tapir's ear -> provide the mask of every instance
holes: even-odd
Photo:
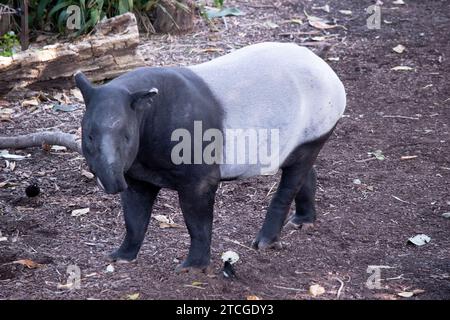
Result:
[[[87,78],[81,71],[77,71],[74,76],[75,78],[76,85],[80,90],[83,96],[85,103],[87,104],[91,96],[94,89],[94,88],[90,82]]]
[[[139,105],[144,102],[144,100],[150,99],[157,94],[158,94],[158,90],[157,88],[153,88],[149,90],[140,91],[132,93],[131,94],[131,99],[132,103],[131,104],[132,108],[134,109]],[[152,100],[148,101],[149,102]]]

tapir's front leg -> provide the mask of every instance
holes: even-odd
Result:
[[[176,269],[179,272],[189,271],[189,269],[199,269],[203,271],[207,268],[210,262],[210,249],[212,232],[213,214],[213,210],[215,197],[215,193],[217,189],[217,184],[211,184],[199,183],[199,184],[187,186],[179,190],[179,196],[180,204],[190,236],[191,242],[188,256],[184,262]]]
[[[152,207],[160,188],[144,182],[140,182],[132,179],[127,179],[128,187],[126,190],[121,193],[121,200],[124,216],[126,228],[126,235],[121,246],[117,251],[113,252],[110,256],[114,261],[130,262],[136,258],[142,244],[151,216]]]

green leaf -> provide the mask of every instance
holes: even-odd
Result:
[[[67,7],[72,4],[72,1],[67,1],[60,3],[53,7],[51,11],[49,12],[48,17],[51,18],[55,13],[64,8]]]
[[[36,18],[38,22],[39,20],[39,22],[42,27],[44,20],[44,12],[46,9],[51,0],[41,0],[39,3],[39,4],[36,11]]]
[[[224,0],[214,0],[214,6],[217,7],[221,8],[223,6]]]
[[[59,15],[57,23],[58,28],[59,32],[63,32],[66,28],[66,23],[68,16],[67,11],[64,10],[63,9]]]
[[[241,16],[246,14],[237,8],[232,7],[234,8],[225,8],[218,10],[220,9],[212,8],[205,8],[205,13],[207,18],[210,19],[223,17],[228,16]]]

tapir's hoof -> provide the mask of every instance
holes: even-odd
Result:
[[[197,274],[209,274],[211,271],[209,266],[202,267],[188,266],[184,266],[184,264],[181,264],[176,267],[175,272],[178,274],[186,273]]]
[[[112,253],[108,256],[110,261],[113,262],[120,264],[123,264],[132,263],[136,261],[136,255],[128,255],[118,251],[118,250]]]
[[[300,218],[294,214],[290,217],[289,217],[285,227],[297,229],[301,229],[305,231],[310,231],[308,230],[314,229],[314,223],[310,221],[305,221],[305,219]]]
[[[254,249],[261,250],[273,249],[278,250],[282,249],[282,245],[280,241],[276,240],[269,240],[266,238],[260,238],[258,237],[257,239],[253,241],[252,246]]]

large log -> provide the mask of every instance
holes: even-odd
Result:
[[[33,89],[71,87],[75,84],[71,78],[77,70],[82,70],[93,82],[113,78],[136,67],[145,65],[144,60],[137,50],[139,42],[139,33],[135,16],[131,12],[100,22],[91,34],[73,42],[60,43],[39,48],[32,48],[14,55],[13,57],[0,57],[0,95],[4,94],[13,89],[19,89],[27,87]]]

